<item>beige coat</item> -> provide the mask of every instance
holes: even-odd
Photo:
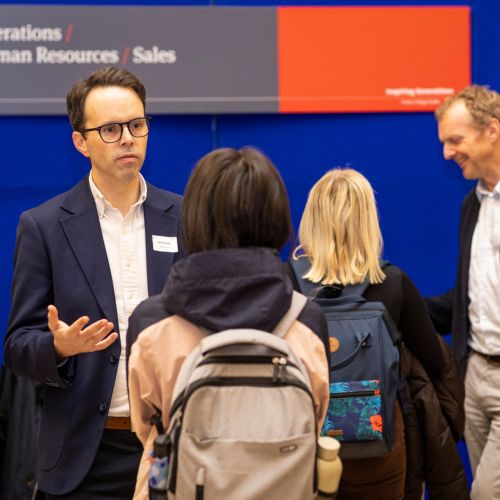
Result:
[[[139,469],[134,500],[148,500],[149,454],[157,433],[155,427],[150,424],[150,417],[156,413],[155,407],[161,409],[164,427],[168,426],[168,418],[175,382],[183,362],[205,335],[203,331],[191,323],[178,316],[170,316],[144,330],[133,345],[129,362],[129,384],[132,428],[144,446],[144,450]],[[297,356],[301,359],[309,374],[319,427],[320,430],[326,414],[329,400],[329,375],[324,346],[315,333],[299,321],[295,321],[284,338],[290,344]]]

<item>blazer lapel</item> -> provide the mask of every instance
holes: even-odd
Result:
[[[118,331],[118,322],[112,278],[101,230],[96,207],[89,188],[87,177],[72,190],[68,194],[61,207],[66,213],[60,222],[69,244],[94,295],[102,311],[104,317],[115,324],[115,331]]]
[[[146,246],[148,287],[149,295],[154,295],[160,293],[164,286],[169,272],[174,260],[176,253],[172,252],[159,251],[153,249],[153,236],[164,236],[177,238],[178,234],[179,218],[167,212],[175,205],[166,192],[159,190],[148,183],[148,192],[144,207]]]
[[[463,215],[463,230],[461,246],[462,246],[463,255],[462,259],[465,264],[461,266],[460,272],[462,273],[461,279],[462,285],[462,291],[465,302],[465,308],[468,308],[468,292],[469,270],[470,265],[472,241],[479,214],[480,204],[474,188],[474,190],[469,194],[470,198]]]

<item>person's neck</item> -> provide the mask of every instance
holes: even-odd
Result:
[[[112,206],[120,211],[123,216],[127,214],[133,204],[139,199],[140,191],[140,183],[139,176],[128,182],[106,182],[105,180],[98,178],[92,173],[92,178],[95,184],[104,197]]]
[[[500,180],[500,147],[492,159],[490,167],[485,175],[480,179],[488,191],[493,191]]]

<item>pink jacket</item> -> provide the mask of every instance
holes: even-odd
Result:
[[[171,316],[154,324],[143,331],[132,347],[129,363],[129,385],[132,428],[144,446],[144,450],[139,469],[134,499],[148,500],[149,454],[158,431],[150,423],[151,416],[156,413],[156,407],[161,410],[163,423],[166,428],[169,423],[168,418],[175,383],[183,361],[198,344],[205,335],[201,329],[179,316]],[[329,376],[324,345],[314,332],[299,321],[295,321],[284,338],[292,347],[297,356],[301,359],[309,374],[316,411],[319,430],[326,415],[329,399]]]

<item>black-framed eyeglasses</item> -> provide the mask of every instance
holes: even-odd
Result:
[[[133,137],[139,138],[147,136],[149,132],[151,116],[145,116],[143,117],[135,118],[129,121],[125,122],[108,123],[98,127],[79,130],[81,134],[93,131],[98,131],[101,138],[105,143],[112,143],[117,142],[122,138],[123,132],[123,127],[126,126]]]

